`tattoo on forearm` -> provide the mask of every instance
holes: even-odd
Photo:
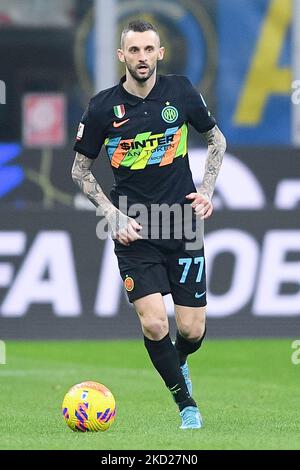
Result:
[[[115,209],[115,208],[106,196],[92,173],[91,168],[94,163],[92,159],[88,158],[81,154],[77,153],[74,162],[72,169],[72,177],[74,182],[78,185],[81,190],[96,207],[100,207],[103,211],[105,215],[110,212]]]
[[[221,166],[224,154],[226,150],[226,140],[224,136],[216,125],[213,129],[204,134],[205,138],[207,139],[208,145],[208,153],[205,166],[205,170],[203,180],[199,191],[207,194],[211,198],[213,194],[217,177]]]
[[[88,158],[81,154],[77,153],[74,162],[72,169],[72,177],[74,182],[78,185],[81,190],[95,206],[101,208],[109,224],[114,237],[120,230],[127,228],[129,218],[117,209],[106,196],[92,173],[91,168],[94,162],[93,160]]]

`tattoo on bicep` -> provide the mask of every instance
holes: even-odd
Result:
[[[207,140],[208,144],[208,152],[205,166],[205,170],[203,180],[200,189],[202,192],[206,192],[209,197],[211,198],[214,190],[216,181],[222,162],[224,154],[226,150],[226,140],[224,136],[217,126],[206,133],[204,135]]]

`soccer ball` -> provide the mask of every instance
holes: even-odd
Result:
[[[68,426],[74,431],[79,431],[83,432],[90,431],[98,432],[107,430],[111,426],[115,419],[116,413],[116,408],[114,396],[108,388],[99,383],[91,381],[87,381],[75,385],[68,391],[64,398],[62,405],[62,414]]]

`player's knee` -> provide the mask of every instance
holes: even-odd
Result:
[[[141,321],[144,334],[146,336],[150,339],[155,340],[159,340],[166,336],[168,332],[168,320],[162,317],[153,317],[155,318],[143,317],[145,318],[141,318]]]
[[[180,325],[180,332],[181,336],[185,338],[187,340],[192,342],[196,342],[200,340],[204,335],[205,331],[205,320],[201,321],[197,321],[197,323],[191,323],[185,322]]]

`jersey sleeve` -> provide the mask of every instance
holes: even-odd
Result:
[[[101,118],[97,112],[95,105],[92,99],[89,104],[82,117],[81,121],[79,125],[75,143],[74,147],[73,147],[75,151],[80,153],[91,159],[96,159],[98,156],[105,139],[104,134],[104,127],[101,121]]]
[[[186,109],[188,121],[199,133],[204,133],[212,129],[216,125],[216,121],[208,109],[206,104],[201,94],[195,89],[191,83],[186,77],[182,77],[184,81],[185,99],[186,105]]]

